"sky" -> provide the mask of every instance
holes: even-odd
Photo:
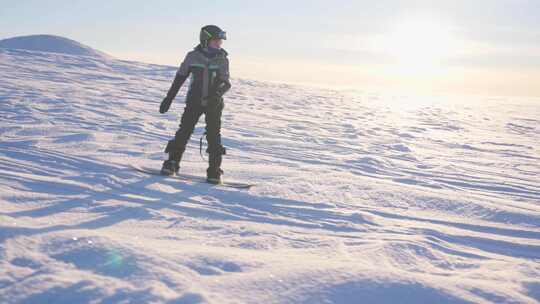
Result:
[[[540,0],[488,0],[418,1],[414,0],[342,1],[279,1],[183,1],[179,0],[131,1],[124,0],[108,1],[52,0],[46,1],[26,0],[0,0],[0,39],[33,34],[52,34],[68,37],[119,58],[178,66],[186,53],[198,43],[198,32],[203,25],[215,24],[227,31],[228,39],[223,46],[229,53],[232,77],[374,91],[378,90],[404,92],[475,94],[495,96],[540,96]]]

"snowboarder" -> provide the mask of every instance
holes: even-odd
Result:
[[[222,157],[227,151],[222,145],[220,132],[222,111],[224,107],[223,96],[230,88],[228,53],[221,46],[226,37],[226,33],[216,25],[207,25],[200,30],[200,44],[186,55],[177,72],[174,80],[166,96],[160,106],[160,113],[166,113],[185,80],[191,75],[190,85],[186,98],[186,105],[181,119],[180,126],[173,139],[169,141],[164,151],[168,154],[168,160],[164,161],[161,171],[162,175],[174,175],[178,172],[181,159],[187,144],[201,115],[205,113],[206,131],[206,136],[208,143],[208,147],[206,151],[209,155],[209,166],[207,170],[207,182],[218,184],[222,182],[221,177],[224,171],[221,169]]]

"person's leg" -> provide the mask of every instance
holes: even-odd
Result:
[[[209,166],[207,170],[207,177],[210,182],[220,182],[220,179],[223,172],[221,168],[222,157],[225,153],[225,149],[221,143],[221,136],[220,132],[221,128],[221,118],[224,105],[222,101],[218,105],[208,106],[205,113],[206,129],[206,133],[208,144],[207,152],[209,155]]]
[[[193,106],[188,104],[184,110],[179,128],[176,133],[174,139],[169,141],[164,152],[169,154],[169,159],[163,163],[162,173],[167,174],[171,174],[174,172],[169,172],[173,167],[175,172],[178,171],[179,165],[187,144],[194,130],[195,126],[203,112],[201,107],[197,106]]]

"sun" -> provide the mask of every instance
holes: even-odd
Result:
[[[380,36],[377,42],[379,49],[391,58],[395,70],[408,74],[430,74],[437,73],[444,65],[445,60],[449,58],[458,49],[458,44],[451,27],[443,22],[433,18],[416,16],[398,20],[388,33]]]

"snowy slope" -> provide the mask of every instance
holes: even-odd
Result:
[[[105,59],[111,57],[106,54],[68,38],[52,35],[30,35],[28,36],[21,36],[0,40],[0,48],[11,49],[15,49],[35,51],[56,53],[80,56],[86,56]]]
[[[328,90],[236,79],[226,99],[223,134],[228,154],[224,162],[226,178],[255,181],[259,185],[248,192],[145,175],[130,169],[130,164],[160,167],[166,141],[175,133],[183,107],[184,87],[167,115],[158,114],[158,108],[176,68],[103,58],[0,48],[0,303],[491,303],[537,303],[540,299],[540,107],[539,101],[477,98],[417,98],[347,91]],[[203,176],[206,165],[198,154],[198,138],[203,131],[202,120],[189,146],[182,171]]]

